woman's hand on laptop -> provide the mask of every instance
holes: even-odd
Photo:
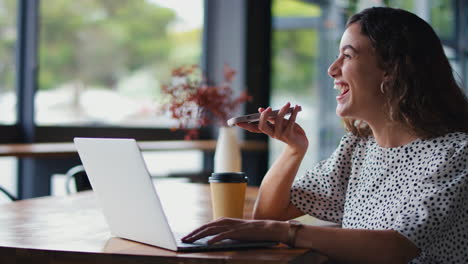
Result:
[[[209,236],[214,236],[206,243],[211,244],[227,239],[230,239],[242,241],[264,241],[285,242],[287,241],[289,225],[287,222],[268,220],[250,220],[230,218],[220,218],[204,225],[196,229],[182,239],[183,243],[192,243],[199,239]]]

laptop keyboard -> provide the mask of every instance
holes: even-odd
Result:
[[[198,240],[192,243],[185,243],[180,240],[187,234],[175,233],[174,234],[178,245],[178,249],[188,252],[192,251],[203,250],[227,249],[234,249],[260,247],[269,247],[273,246],[277,244],[276,242],[242,242],[230,239],[226,239],[217,243],[209,245],[206,243],[214,236],[209,236]]]

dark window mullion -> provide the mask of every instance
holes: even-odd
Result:
[[[34,109],[34,96],[37,89],[38,59],[38,36],[39,34],[38,17],[40,1],[19,0],[18,11],[18,34],[16,63],[17,73],[16,87],[18,96],[18,123],[21,133],[20,137],[23,142],[34,142],[35,138]]]
[[[16,67],[17,71],[16,78],[16,85],[18,101],[17,106],[18,115],[19,141],[24,142],[31,143],[35,141],[34,106],[34,96],[37,86],[38,61],[37,58],[38,36],[39,32],[38,27],[38,16],[40,1],[18,0],[18,21],[16,59]],[[20,158],[18,161],[18,196],[20,199],[43,195],[49,190],[48,182],[44,181],[42,177],[38,177],[35,160],[31,158]],[[39,187],[46,191],[40,194],[35,191]]]
[[[468,77],[466,73],[467,71],[466,66],[467,68],[466,61],[466,55],[468,51],[468,39],[466,35],[468,34],[466,26],[468,26],[468,18],[466,17],[468,14],[468,5],[465,0],[457,0],[455,4],[455,13],[456,15],[455,24],[457,39],[456,37],[458,46],[457,53],[459,61],[461,74],[465,85],[466,86],[468,81]],[[467,92],[468,87],[464,87]]]

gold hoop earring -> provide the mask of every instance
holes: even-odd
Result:
[[[380,89],[382,94],[385,94],[384,87],[384,82],[381,82]]]

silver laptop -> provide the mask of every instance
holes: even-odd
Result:
[[[210,245],[206,244],[206,240],[197,241],[193,243],[183,243],[175,234],[169,224],[138,145],[134,139],[84,138],[75,138],[74,142],[82,162],[112,235],[131,240],[175,251],[195,251],[229,249],[238,248],[269,247],[278,244],[274,242],[243,242],[231,240],[225,240],[220,243]]]

